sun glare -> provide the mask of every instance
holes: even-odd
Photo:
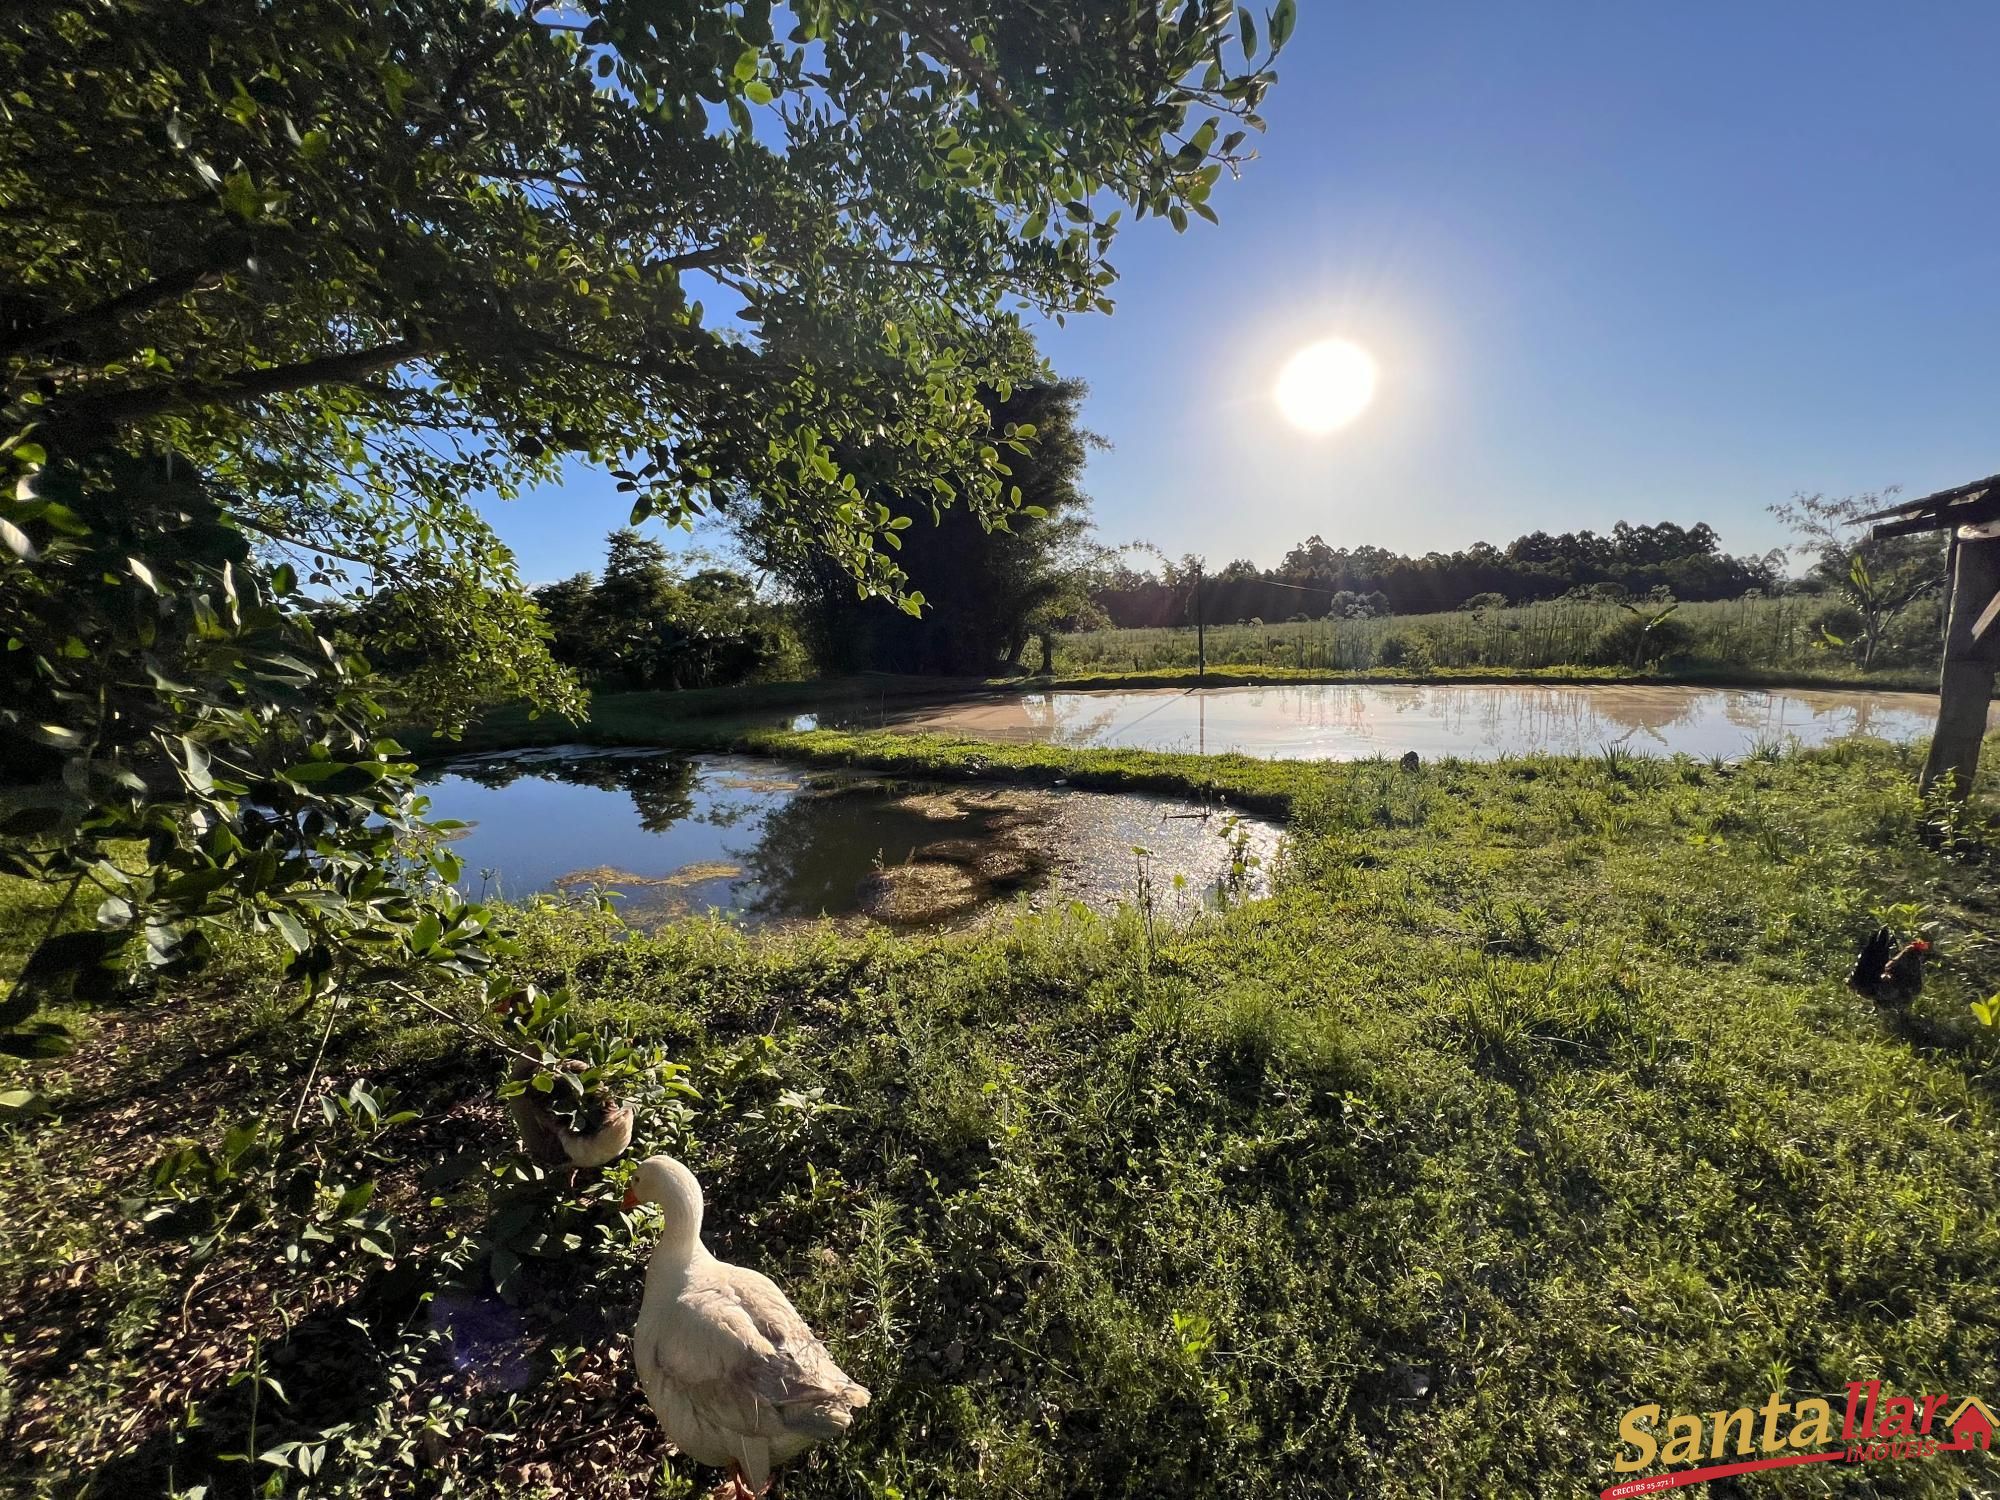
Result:
[[[1327,434],[1347,425],[1367,407],[1374,394],[1377,370],[1369,354],[1357,345],[1343,339],[1330,339],[1306,346],[1291,357],[1279,375],[1274,394],[1281,412],[1295,427],[1312,434]]]

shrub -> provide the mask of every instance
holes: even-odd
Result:
[[[1437,653],[1432,639],[1426,635],[1393,633],[1384,637],[1377,651],[1377,664],[1385,667],[1400,668],[1413,674],[1422,675],[1433,671],[1437,664]]]
[[[1654,666],[1687,657],[1694,643],[1694,632],[1688,624],[1676,618],[1658,619],[1648,627],[1647,619],[1634,615],[1626,615],[1606,626],[1596,637],[1591,650],[1591,661],[1605,665]]]

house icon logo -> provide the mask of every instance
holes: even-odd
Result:
[[[1940,1450],[1962,1451],[1976,1448],[1991,1452],[2000,1422],[1978,1396],[1967,1396],[1945,1421],[1950,1440],[1940,1444]]]

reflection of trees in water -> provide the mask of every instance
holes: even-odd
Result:
[[[720,829],[729,829],[755,817],[764,811],[772,799],[769,793],[759,795],[745,794],[732,798],[712,793],[704,803],[695,821]]]
[[[704,787],[705,799],[695,821],[720,829],[731,829],[768,813],[775,807],[847,795],[860,788],[862,783],[877,789],[891,785],[876,778],[857,778],[848,773],[805,776],[792,783],[753,785],[731,784],[732,774],[740,780],[740,774],[718,770]]]
[[[1032,694],[1022,697],[1021,708],[1030,740],[1037,743],[1078,744],[1091,745],[1104,743],[1122,715],[1147,701],[1143,696],[1129,695]]]
[[[767,813],[752,848],[728,851],[755,886],[756,895],[744,908],[749,915],[764,918],[844,913],[855,909],[857,889],[880,855],[885,863],[902,863],[917,845],[942,836],[942,825],[888,808],[879,788],[791,797]]]
[[[447,771],[489,789],[503,789],[525,776],[631,795],[642,829],[661,834],[694,812],[693,791],[698,767],[693,760],[675,756],[601,756],[547,761],[490,760],[453,763]]]
[[[917,850],[944,840],[989,842],[998,837],[991,821],[1004,814],[1019,815],[1005,803],[983,812],[974,802],[963,819],[941,820],[896,806],[894,802],[913,791],[931,789],[918,784],[870,784],[791,798],[768,811],[753,848],[728,851],[756,892],[743,910],[753,918],[836,915],[857,911],[860,888],[877,864],[894,865],[908,861]]]
[[[1639,732],[1662,741],[1664,731],[1698,716],[1697,694],[1683,690],[1656,688],[1574,688],[1500,685],[1407,685],[1385,686],[1306,685],[1260,690],[1255,703],[1270,695],[1274,707],[1295,725],[1312,730],[1334,730],[1364,740],[1394,719],[1425,720],[1459,741],[1511,751],[1626,741]]]

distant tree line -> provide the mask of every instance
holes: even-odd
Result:
[[[1489,605],[1530,603],[1588,589],[1619,598],[1664,594],[1687,601],[1727,599],[1783,584],[1784,552],[1745,558],[1724,553],[1712,526],[1618,523],[1607,536],[1587,530],[1553,535],[1538,530],[1501,547],[1480,541],[1460,551],[1411,557],[1377,547],[1334,548],[1317,535],[1292,548],[1274,569],[1241,558],[1205,577],[1202,609],[1210,621],[1265,620],[1429,613]],[[1193,558],[1165,562],[1157,571],[1112,570],[1093,596],[1112,623],[1122,627],[1182,624],[1191,618]]]

